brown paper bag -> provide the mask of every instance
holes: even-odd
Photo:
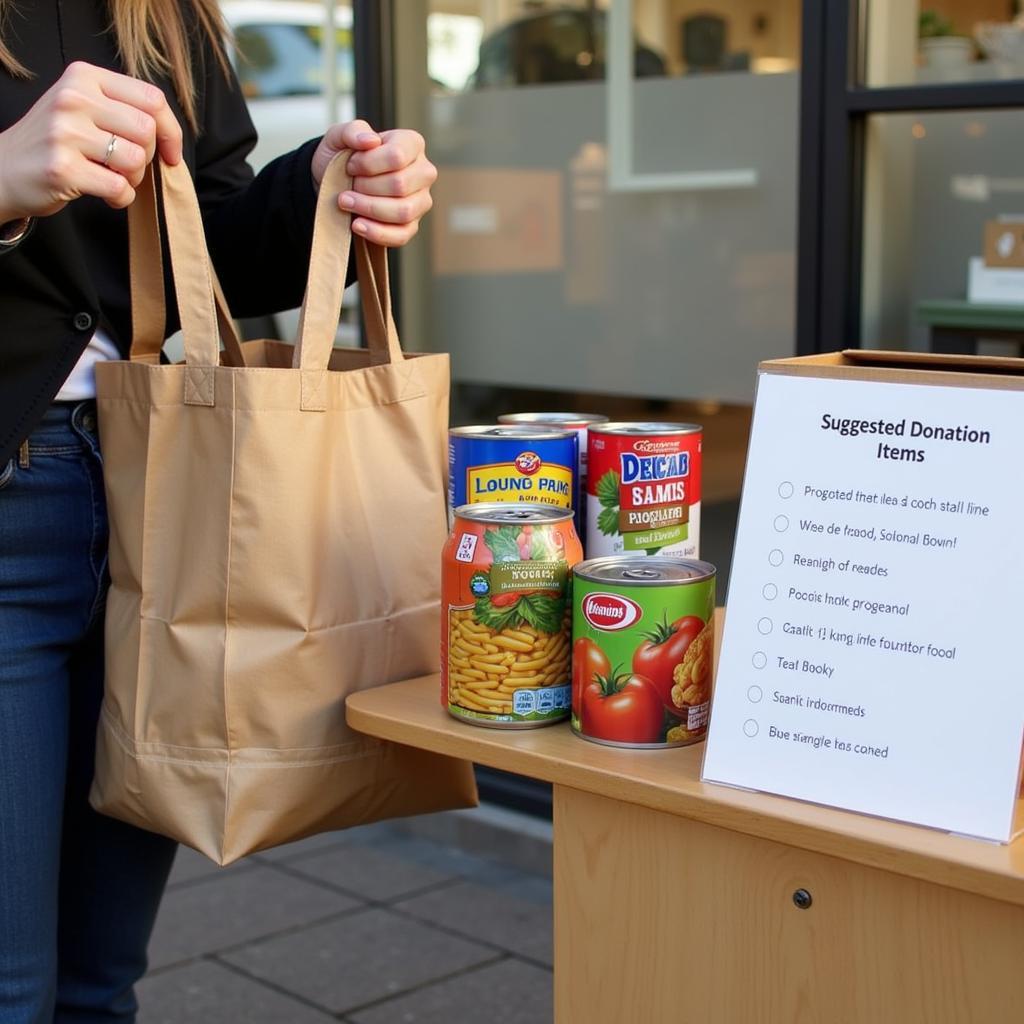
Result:
[[[165,217],[185,346],[185,364],[159,365],[164,315],[159,239],[153,187],[143,188],[130,213],[133,325],[132,360],[97,367],[98,406],[111,527],[106,680],[92,802],[99,811],[178,839],[225,865],[248,853],[316,833],[396,816],[474,805],[476,796],[470,763],[364,737],[345,726],[344,697],[357,690],[436,671],[439,639],[439,559],[446,532],[446,439],[449,372],[447,355],[403,355],[390,312],[384,251],[355,239],[369,348],[333,350],[350,241],[349,218],[337,209],[337,195],[347,184],[344,153],[332,163],[321,187],[307,290],[296,347],[270,341],[240,344],[210,267],[193,185],[184,165],[161,168]]]

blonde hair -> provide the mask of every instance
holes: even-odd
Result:
[[[191,9],[198,29],[207,35],[222,71],[228,74],[228,63],[223,42],[227,31],[217,0],[108,0],[111,23],[126,74],[149,81],[166,74],[170,79],[192,132],[198,132],[196,78],[185,8]],[[2,39],[3,25],[16,0],[0,0],[0,65],[15,77],[31,77],[31,70],[18,61]]]

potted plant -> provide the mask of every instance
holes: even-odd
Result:
[[[973,55],[973,43],[971,39],[956,34],[951,21],[937,12],[930,10],[923,10],[919,17],[919,47],[924,66],[940,70],[962,69],[969,63]]]

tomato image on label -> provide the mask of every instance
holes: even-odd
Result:
[[[608,677],[611,673],[611,664],[606,654],[594,640],[582,636],[574,642],[572,650],[572,699],[574,707],[579,707],[583,691],[600,677]]]
[[[581,718],[583,730],[592,737],[613,742],[647,744],[659,742],[663,729],[664,713],[660,697],[648,679],[635,673],[614,673],[607,675],[601,675],[583,689]]]
[[[666,709],[675,715],[686,717],[686,706],[673,700],[672,689],[676,685],[674,675],[676,668],[682,665],[686,652],[692,643],[705,628],[705,622],[695,615],[681,617],[669,625],[666,617],[652,629],[643,634],[644,640],[633,655],[632,666],[634,672],[644,675],[656,689]]]

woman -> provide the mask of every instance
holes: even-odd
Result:
[[[99,360],[125,357],[131,340],[126,215],[147,163],[157,153],[172,164],[184,159],[195,179],[211,254],[235,315],[258,315],[300,303],[306,274],[317,186],[334,152],[351,148],[354,188],[338,198],[354,214],[353,230],[383,245],[404,245],[429,207],[434,172],[417,134],[403,131],[375,133],[362,121],[332,127],[324,137],[276,160],[254,179],[245,161],[256,136],[221,44],[223,27],[215,0],[0,0],[0,1024],[134,1021],[133,984],[145,970],[145,950],[175,849],[171,841],[98,815],[87,806],[102,680],[107,531],[94,403],[94,367]],[[178,327],[171,311],[166,332]]]

